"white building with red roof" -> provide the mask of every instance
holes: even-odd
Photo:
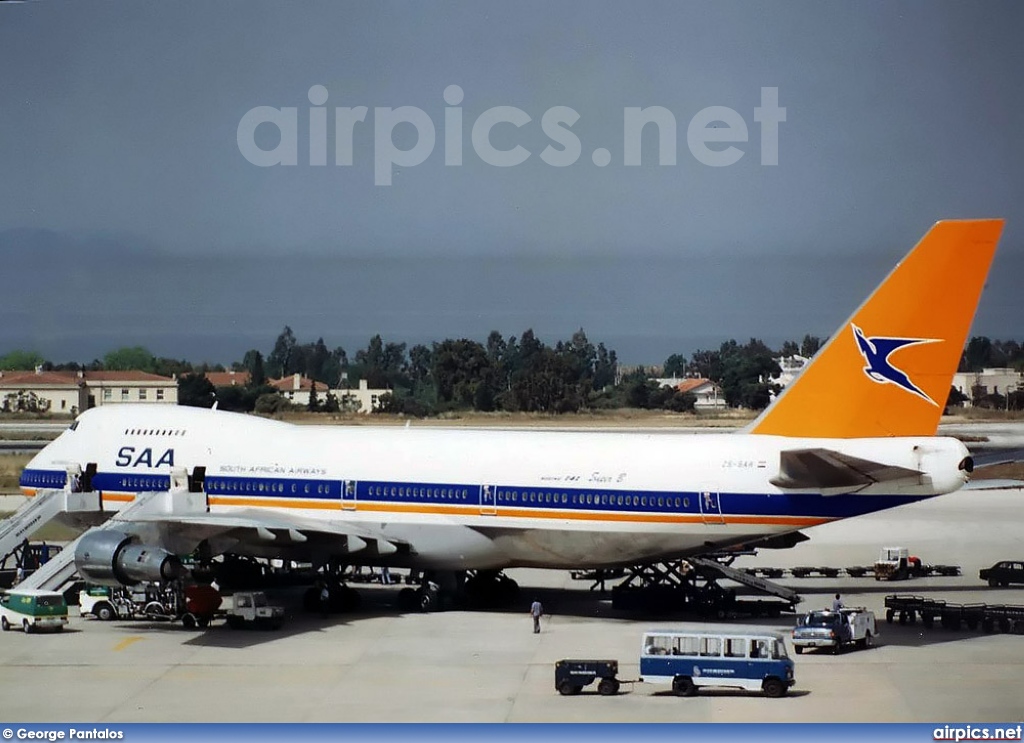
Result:
[[[124,402],[177,404],[177,379],[140,371],[45,371],[38,369],[34,371],[0,371],[0,409],[6,412],[48,412],[54,414],[74,415],[88,408]]]
[[[90,407],[100,406],[107,404],[131,402],[136,403],[157,403],[178,404],[178,389],[176,376],[167,377],[142,371],[86,371],[84,376]]]
[[[672,387],[681,392],[693,394],[695,398],[695,410],[700,411],[707,411],[723,409],[727,407],[725,399],[720,386],[711,380],[703,378],[660,378],[655,380],[662,386]]]
[[[390,391],[386,389],[369,389],[365,380],[361,380],[357,389],[329,389],[327,384],[318,382],[299,373],[295,373],[281,378],[268,380],[267,384],[277,390],[290,404],[300,407],[308,407],[311,393],[315,387],[318,401],[322,405],[328,393],[332,394],[338,401],[343,411],[348,412],[369,413],[379,407],[380,396]],[[250,376],[248,371],[205,372],[205,377],[216,387],[249,385]]]

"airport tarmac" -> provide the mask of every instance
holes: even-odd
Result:
[[[736,564],[789,566],[870,564],[881,546],[904,545],[926,562],[962,565],[963,576],[882,583],[867,578],[780,580],[804,593],[804,608],[824,607],[838,590],[848,605],[864,605],[880,614],[879,647],[837,655],[795,654],[796,685],[790,696],[778,700],[734,691],[705,692],[694,698],[677,698],[661,685],[625,684],[620,695],[561,697],[554,690],[553,665],[563,657],[618,658],[621,679],[636,678],[641,635],[645,629],[688,625],[681,618],[626,615],[612,609],[608,600],[562,571],[512,570],[523,589],[518,605],[509,611],[402,614],[389,607],[397,587],[365,587],[365,607],[356,614],[327,618],[293,611],[283,631],[235,631],[219,625],[202,632],[151,622],[102,622],[74,617],[65,633],[27,636],[15,631],[0,635],[0,718],[32,722],[267,721],[609,722],[752,721],[1018,721],[1024,718],[1024,636],[884,624],[883,600],[887,592],[911,593],[955,601],[1024,604],[1024,589],[990,589],[977,578],[977,570],[1000,559],[1023,558],[1024,491],[966,492],[810,530],[811,541],[787,551],[763,551]],[[533,634],[527,608],[536,595],[550,612],[539,635]],[[757,623],[788,631],[791,616]]]

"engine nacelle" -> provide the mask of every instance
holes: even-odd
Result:
[[[102,530],[87,534],[80,539],[75,552],[75,564],[79,575],[88,582],[101,585],[132,585],[147,581],[168,581],[182,577],[186,571],[177,557],[163,549],[136,543],[133,537],[120,531]]]

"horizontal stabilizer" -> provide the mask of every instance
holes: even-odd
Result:
[[[965,485],[961,490],[980,491],[1017,490],[1024,490],[1024,481],[1011,479],[985,479],[983,480],[972,480]]]
[[[771,479],[771,483],[781,488],[790,489],[838,490],[849,492],[880,482],[916,478],[922,475],[920,471],[858,458],[837,451],[821,448],[783,450],[780,455],[779,475]]]
[[[1004,449],[1000,450],[995,449],[976,453],[971,452],[975,470],[984,467],[1018,463],[1024,461],[1024,449]]]

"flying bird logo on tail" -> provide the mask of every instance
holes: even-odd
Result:
[[[868,365],[863,370],[866,376],[874,382],[882,384],[890,383],[918,396],[937,407],[937,403],[913,382],[907,374],[889,361],[889,357],[895,352],[907,346],[939,342],[943,339],[874,337],[868,338],[859,327],[851,323],[851,327],[855,336],[858,348]]]

